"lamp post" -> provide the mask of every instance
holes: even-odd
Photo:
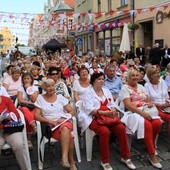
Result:
[[[133,31],[133,43],[132,52],[136,53],[135,52],[135,28]],[[135,14],[133,10],[132,21],[133,25],[135,22]],[[134,1],[136,0],[132,0],[132,8],[134,11],[135,7],[135,2]]]

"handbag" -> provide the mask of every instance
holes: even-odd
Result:
[[[160,109],[164,111],[162,112],[166,112],[168,114],[169,113],[170,115],[170,107],[168,107]]]
[[[35,107],[35,105],[33,104],[20,103],[19,106],[23,107],[27,107],[30,111],[34,109]]]
[[[155,106],[151,107],[148,107],[147,105],[143,107],[143,111],[147,113],[152,117],[158,117],[158,110]]]
[[[2,123],[2,127],[4,131],[4,133],[10,134],[18,132],[22,132],[24,127],[24,124],[20,121],[14,122],[16,121],[7,121],[9,122],[3,121]]]
[[[104,115],[97,114],[96,116],[96,120],[99,125],[113,125],[111,126],[119,124],[121,123],[120,119],[117,115],[111,116],[113,117]],[[107,106],[108,100],[106,99],[103,103],[102,101],[100,107],[97,112],[100,110],[107,111],[105,110],[110,110]]]
[[[121,123],[120,118],[116,115],[112,117],[104,115],[101,115],[97,117],[96,120],[99,125],[116,125]]]

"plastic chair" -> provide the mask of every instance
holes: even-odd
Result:
[[[96,133],[88,128],[85,130],[86,145],[86,155],[87,161],[91,161],[92,157],[92,153],[93,139],[94,136],[97,135]]]
[[[27,139],[26,126],[25,125],[23,131],[24,137],[24,145],[25,145],[28,157],[28,164],[30,165],[31,169],[29,170],[32,170],[31,164],[29,151],[28,146]],[[17,110],[20,116],[22,123],[24,123],[24,126],[25,124],[25,119],[23,114],[18,108]],[[8,149],[12,147],[7,143],[5,143],[2,149]]]
[[[49,141],[48,140],[46,137],[43,137],[41,145],[40,144],[42,136],[41,127],[40,123],[41,122],[37,121],[37,134],[38,150],[38,167],[39,169],[43,169],[44,153],[45,144]],[[76,153],[78,162],[81,162],[81,158],[80,153],[79,143],[77,131],[77,125],[76,118],[74,117],[72,117],[73,123],[73,130],[72,132],[74,136],[74,141]],[[59,140],[56,140],[52,138],[52,140],[57,142]],[[40,153],[40,150],[42,152]],[[43,155],[39,155],[41,154],[42,154]],[[41,159],[42,157],[42,161]]]

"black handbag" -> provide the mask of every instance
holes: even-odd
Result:
[[[14,122],[16,121],[9,121],[7,122],[2,122],[2,126],[4,131],[4,133],[10,134],[18,132],[22,132],[24,127],[24,124],[20,121]]]
[[[19,106],[23,107],[27,107],[29,110],[33,110],[35,107],[35,105],[33,104],[20,103]]]

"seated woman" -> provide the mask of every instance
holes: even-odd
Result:
[[[18,67],[13,67],[11,70],[11,76],[8,77],[4,80],[3,85],[6,89],[12,100],[15,101],[15,98],[16,100],[18,90],[21,85],[21,69]]]
[[[62,122],[63,120],[62,116],[66,116],[66,113],[70,113],[74,117],[75,113],[71,106],[68,103],[68,99],[67,99],[60,94],[58,96],[55,92],[55,84],[54,80],[50,79],[48,79],[43,82],[42,87],[45,91],[46,93],[42,95],[39,95],[35,103],[36,108],[35,111],[35,119],[43,123],[46,123],[52,125],[50,126],[55,126]],[[54,139],[59,140],[60,140],[62,153],[61,164],[62,166],[66,168],[70,168],[70,170],[77,170],[75,163],[73,153],[74,155],[74,144],[73,137],[71,133],[73,129],[73,125],[71,121],[67,121],[61,125],[55,130],[51,134]]]
[[[19,87],[17,96],[19,105],[20,105],[19,109],[23,112],[26,122],[28,139],[28,143],[29,149],[32,149],[33,146],[31,142],[31,136],[36,133],[37,129],[36,124],[34,118],[34,106],[33,104],[38,96],[39,92],[38,87],[33,85],[33,82],[34,80],[31,74],[29,73],[24,73],[22,76],[22,85]],[[30,104],[31,104],[33,108],[30,108],[25,105]]]
[[[166,121],[168,124],[168,133],[170,137],[170,104],[168,92],[168,88],[164,80],[160,78],[160,68],[155,66],[148,68],[147,73],[147,77],[149,78],[149,82],[146,83],[144,87],[145,87],[153,103],[156,105],[159,112],[159,116],[160,116],[162,120]]]
[[[26,150],[23,139],[23,134],[22,132],[18,132],[10,134],[4,134],[3,129],[1,127],[1,121],[0,123],[0,152],[6,141],[10,146],[11,146],[13,150],[16,157],[18,163],[21,169],[22,170],[30,170],[31,168],[28,162],[29,157]],[[19,120],[19,114],[14,105],[12,101],[9,97],[1,96],[0,97],[0,115],[6,109],[7,109],[7,113],[13,112],[17,117]],[[7,119],[10,120],[9,116]]]
[[[54,80],[55,82],[55,91],[57,94],[61,94],[68,99],[70,99],[70,95],[68,91],[68,89],[66,85],[62,79],[61,78],[60,68],[54,67],[50,67],[48,71],[49,78]]]
[[[86,91],[90,85],[89,74],[89,73],[88,69],[84,67],[84,65],[80,68],[79,68],[77,73],[79,77],[79,79],[74,81],[73,86],[74,98],[75,102],[76,102],[83,99],[83,95],[87,92]]]
[[[89,127],[89,129],[93,130],[95,133],[99,135],[99,141],[101,156],[101,166],[102,166],[104,170],[112,170],[112,167],[110,165],[110,158],[109,143],[110,133],[114,133],[117,136],[120,148],[121,156],[121,161],[126,164],[127,167],[131,169],[135,169],[136,168],[133,164],[130,159],[130,153],[127,142],[126,132],[125,127],[120,121],[120,120],[117,115],[117,111],[115,110],[112,95],[109,89],[103,87],[104,85],[104,75],[101,71],[100,73],[96,73],[92,74],[90,82],[92,86],[88,89],[85,96],[84,95],[83,103],[83,107],[78,115],[78,120],[83,132],[84,131]],[[115,124],[111,124],[109,125],[105,123],[102,126],[99,121],[98,117],[102,116],[100,115],[114,118],[115,120]]]
[[[156,154],[154,143],[155,139],[161,128],[161,122],[159,118],[153,119],[152,118],[150,114],[144,111],[143,110],[143,106],[147,104],[148,108],[152,108],[153,104],[150,99],[145,89],[142,85],[138,84],[139,78],[139,71],[135,69],[129,69],[127,75],[127,84],[123,85],[120,94],[119,93],[120,100],[122,100],[126,109],[132,112],[132,114],[125,114],[121,120],[126,124],[128,134],[133,134],[137,131],[137,139],[144,138],[145,143],[149,156],[149,160],[154,167],[158,168],[162,168],[162,166],[159,162],[157,157]],[[156,109],[155,114],[157,111]]]

